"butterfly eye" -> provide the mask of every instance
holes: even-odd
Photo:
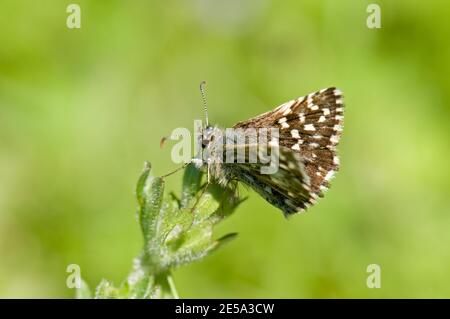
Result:
[[[207,126],[204,131],[205,133],[205,135],[210,135],[212,133],[213,129],[213,127],[211,126]]]

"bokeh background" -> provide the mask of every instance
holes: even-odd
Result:
[[[210,120],[227,127],[298,96],[329,86],[338,86],[346,95],[345,131],[340,146],[342,168],[325,198],[307,213],[288,220],[253,192],[233,216],[218,227],[217,236],[236,230],[241,236],[207,259],[177,270],[173,276],[181,297],[371,298],[380,297],[450,297],[450,212],[449,127],[450,79],[450,5],[444,1],[376,1],[382,9],[382,29],[369,29],[366,25],[368,1],[340,1],[210,0],[162,1],[76,0],[81,8],[81,29],[66,28],[68,0],[2,0],[0,4],[0,297],[72,298],[74,292],[66,287],[67,264],[80,264],[82,275],[93,288],[103,277],[118,283],[128,274],[132,259],[141,249],[141,238],[135,216],[134,186],[145,159],[151,161],[156,174],[164,174],[177,167],[170,159],[170,147],[160,150],[158,141],[177,127],[193,128],[193,120],[204,116],[197,84],[207,79]],[[366,285],[368,264],[381,265],[381,289],[369,289]],[[167,188],[177,191],[180,186],[180,174],[169,179]]]

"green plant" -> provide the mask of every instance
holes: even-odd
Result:
[[[164,195],[164,178],[151,176],[151,164],[145,163],[144,169],[137,183],[136,194],[138,205],[137,217],[140,225],[144,240],[142,252],[134,261],[132,270],[125,281],[118,288],[105,279],[96,287],[94,298],[178,298],[178,294],[171,276],[172,270],[179,266],[199,260],[214,251],[224,243],[235,237],[235,233],[228,234],[218,239],[213,239],[213,229],[216,224],[234,212],[235,208],[242,202],[235,195],[235,188],[224,188],[210,184],[206,189],[202,182],[202,173],[192,165],[188,165],[185,170],[180,199],[172,193]],[[83,280],[81,288],[77,290],[77,298],[91,298],[92,294],[87,284]]]

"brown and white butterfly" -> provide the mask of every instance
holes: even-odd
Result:
[[[343,129],[343,116],[344,106],[342,92],[336,88],[330,87],[290,101],[283,104],[273,110],[234,125],[233,129],[239,130],[268,128],[277,128],[279,133],[277,144],[268,144],[269,151],[277,151],[279,157],[278,170],[272,174],[261,174],[261,163],[215,161],[219,156],[223,158],[226,150],[232,148],[243,148],[248,149],[252,146],[245,143],[240,145],[231,143],[226,139],[224,130],[207,125],[203,129],[200,141],[204,152],[201,159],[193,162],[200,168],[206,168],[213,179],[225,185],[230,181],[240,181],[252,188],[271,204],[282,210],[286,216],[303,211],[315,203],[318,198],[323,196],[323,191],[329,188],[331,179],[339,168],[339,160],[336,151]]]

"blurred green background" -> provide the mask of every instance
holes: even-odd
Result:
[[[66,28],[68,1],[1,0],[0,7],[0,297],[72,297],[74,292],[66,287],[66,265],[79,263],[83,276],[93,288],[103,277],[118,283],[127,275],[133,257],[140,251],[141,239],[135,216],[134,186],[145,159],[151,161],[158,176],[178,167],[170,161],[170,147],[160,150],[158,141],[177,127],[193,128],[193,120],[204,116],[197,84],[207,79],[210,120],[224,127],[266,111],[290,99],[329,86],[338,86],[346,95],[345,131],[339,148],[342,167],[326,197],[306,213],[285,221],[281,213],[253,192],[233,216],[218,227],[217,235],[237,231],[239,238],[205,260],[177,270],[173,275],[181,297],[274,297],[278,298],[343,297],[450,297],[450,178],[449,160],[450,47],[450,5],[444,1],[376,1],[382,9],[382,29],[368,29],[366,23],[368,1],[317,1],[231,0],[147,1],[77,0],[81,8],[81,29]],[[368,289],[366,267],[373,263],[381,265],[381,289]],[[167,188],[178,191],[180,176],[169,179]]]

